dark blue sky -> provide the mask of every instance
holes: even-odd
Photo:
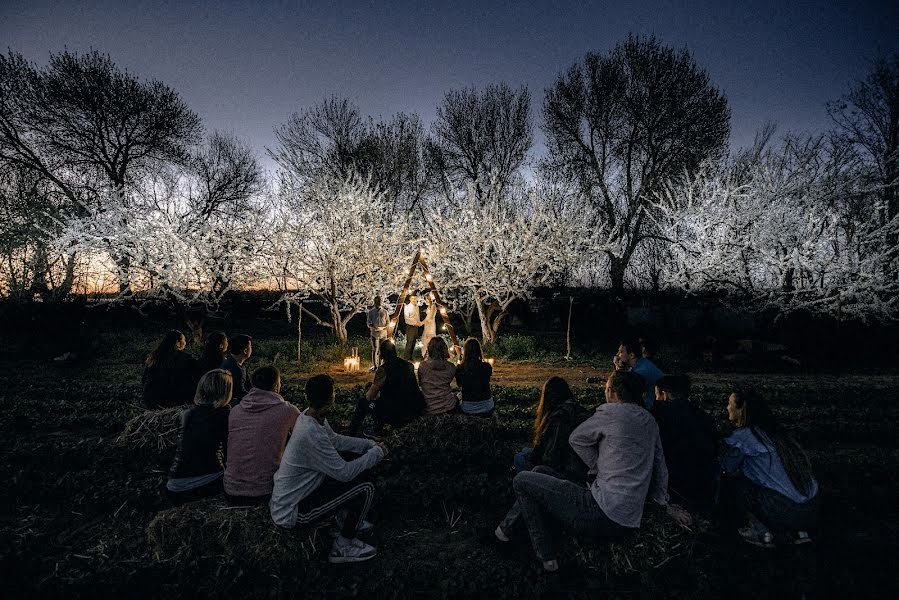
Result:
[[[785,130],[819,129],[829,125],[823,103],[840,96],[851,81],[863,75],[872,56],[899,51],[899,2],[791,1],[640,2],[630,7],[621,2],[556,1],[552,2],[429,2],[425,0],[405,2],[188,2],[114,1],[48,2],[41,0],[1,0],[0,5],[0,43],[43,65],[52,51],[99,49],[139,76],[158,78],[175,88],[204,121],[207,128],[230,131],[249,141],[261,154],[273,141],[272,129],[294,112],[332,94],[350,97],[367,114],[388,116],[399,111],[420,113],[427,127],[445,90],[503,80],[514,86],[526,83],[532,91],[537,124],[544,87],[588,50],[605,52],[631,32],[657,35],[665,44],[688,48],[727,96],[732,110],[732,144],[745,145],[764,122],[775,121]]]

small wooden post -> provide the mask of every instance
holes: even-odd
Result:
[[[570,296],[569,310],[567,327],[566,344],[566,354],[564,358],[567,360],[571,360],[571,342],[570,337],[571,327],[571,323],[573,304],[573,296]]]

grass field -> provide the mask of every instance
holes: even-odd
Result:
[[[0,504],[0,592],[5,597],[165,597],[222,595],[248,598],[350,596],[393,598],[479,596],[499,598],[555,596],[582,597],[896,597],[899,468],[899,374],[694,373],[695,391],[726,432],[723,398],[732,384],[753,384],[764,393],[810,452],[821,484],[825,529],[814,544],[763,551],[715,529],[680,532],[650,511],[647,520],[652,531],[628,547],[608,548],[571,540],[563,545],[563,571],[557,576],[542,575],[526,541],[506,551],[490,543],[488,535],[511,502],[510,455],[527,442],[539,385],[550,374],[560,374],[576,385],[579,400],[588,406],[600,402],[600,387],[584,384],[585,376],[603,373],[610,357],[601,355],[574,364],[543,353],[540,362],[518,361],[498,350],[494,390],[499,404],[495,419],[468,419],[457,415],[423,421],[388,436],[389,455],[376,472],[379,497],[374,516],[379,557],[361,566],[331,566],[323,558],[327,541],[306,532],[278,536],[260,510],[225,511],[214,501],[173,512],[158,494],[173,456],[169,442],[117,443],[126,423],[143,412],[138,406],[140,365],[154,331],[125,327],[101,333],[90,359],[70,367],[54,367],[52,362],[9,343],[0,355]],[[285,373],[284,397],[303,408],[302,384],[309,373],[335,369],[344,350],[309,343],[308,356],[319,364],[289,365],[292,343],[287,330],[283,338],[258,339],[253,364],[262,365],[278,356]],[[343,425],[366,377],[337,374],[340,390],[333,425]]]

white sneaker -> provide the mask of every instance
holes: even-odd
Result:
[[[346,541],[342,537],[338,537],[334,542],[330,551],[328,558],[329,563],[336,564],[358,562],[362,562],[375,557],[377,553],[376,548],[368,544],[357,538]]]
[[[374,525],[366,520],[363,520],[360,526],[357,527],[356,532],[358,534],[362,534],[370,532],[374,527]],[[339,531],[342,529],[346,518],[346,512],[340,512],[335,515],[335,524]]]

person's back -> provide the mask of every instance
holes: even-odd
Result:
[[[574,451],[568,440],[573,431],[585,421],[590,415],[588,410],[575,402],[569,400],[562,403],[549,418],[545,432],[531,454],[530,459],[534,465],[544,465],[556,471],[564,477],[573,481],[581,482],[586,481],[588,471],[587,466]]]
[[[773,490],[797,503],[805,503],[817,496],[818,488],[817,482],[812,478],[808,493],[801,491],[792,483],[772,442],[762,430],[753,431],[748,427],[739,427],[725,441],[726,450],[722,462],[724,470],[729,473],[738,473],[754,484]]]
[[[266,497],[272,493],[273,476],[279,465],[287,439],[293,428],[300,411],[280,397],[280,374],[275,383],[252,388],[235,408],[231,409],[228,425],[228,459],[225,472],[224,491],[228,496],[254,499]],[[254,383],[260,383],[260,372],[278,371],[272,367],[263,367],[254,372]],[[272,387],[272,391],[261,388]]]
[[[383,363],[379,369],[380,373],[376,373],[376,378],[383,377],[383,382],[376,405],[377,416],[387,423],[394,425],[401,425],[421,414],[424,405],[424,401],[415,374],[415,370],[412,363],[399,357],[392,357]]]
[[[142,378],[143,388],[142,402],[148,408],[161,408],[178,406],[190,403],[194,396],[196,385],[200,375],[195,359],[183,351],[177,351],[160,363],[145,367]]]
[[[577,428],[569,438],[573,448],[596,476],[591,488],[594,498],[608,517],[623,526],[635,528],[640,526],[644,503],[652,486],[660,504],[667,503],[667,489],[659,489],[663,481],[667,488],[667,474],[656,422],[648,411],[634,403],[606,403],[598,407],[595,413]],[[655,478],[657,485],[651,486]]]
[[[179,417],[178,430],[178,444],[174,460],[169,474],[170,478],[182,478],[200,476],[223,471],[227,444],[229,409],[227,405],[218,409],[211,405],[193,405],[183,411]]]
[[[421,363],[418,370],[418,378],[421,391],[425,401],[425,414],[430,415],[442,414],[454,410],[458,399],[450,386],[456,374],[456,366],[442,358],[430,358]]]
[[[656,401],[654,408],[669,475],[669,491],[674,501],[682,503],[691,510],[706,510],[713,504],[718,470],[716,441],[717,435],[715,424],[711,417],[697,405],[685,399],[672,399],[667,401]]]
[[[461,363],[457,369],[456,374],[456,379],[460,386],[462,398],[462,402],[480,402],[488,400],[492,398],[490,387],[490,382],[492,374],[492,366],[485,361],[475,360],[469,360]]]
[[[640,357],[632,368],[632,372],[638,374],[643,380],[645,385],[644,400],[644,406],[648,409],[653,406],[655,399],[655,394],[654,389],[656,382],[665,375],[650,359],[644,357]]]

